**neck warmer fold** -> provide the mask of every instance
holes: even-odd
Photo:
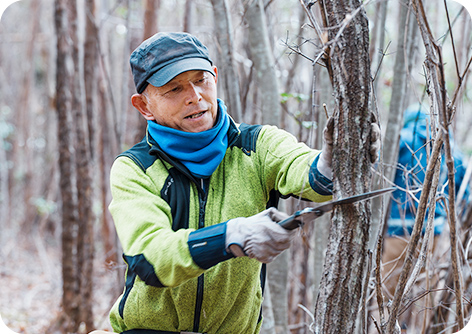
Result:
[[[198,178],[207,178],[211,176],[223,159],[228,145],[228,138],[227,133],[230,123],[229,117],[226,111],[227,108],[222,100],[218,99],[218,114],[216,123],[211,129],[201,132],[195,133],[182,131],[160,125],[154,121],[148,121],[148,131],[164,152],[180,161],[183,165],[187,167],[192,174]]]

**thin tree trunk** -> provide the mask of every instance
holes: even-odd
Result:
[[[220,69],[219,76],[223,79],[224,99],[230,113],[236,122],[242,122],[242,109],[241,104],[239,80],[234,60],[234,46],[231,19],[229,9],[229,5],[227,0],[211,0],[213,6],[213,10],[215,26],[215,32],[217,41],[218,59],[218,65]]]
[[[67,64],[71,62],[70,47],[70,37],[66,5],[66,0],[55,0],[55,25],[57,37],[56,80],[56,94],[55,105],[58,118],[58,143],[61,198],[62,202],[61,206],[62,220],[62,272],[63,288],[62,305],[64,312],[64,324],[62,329],[63,333],[71,332],[75,332],[78,326],[73,320],[78,318],[78,300],[74,297],[78,294],[76,282],[76,264],[72,255],[74,251],[74,227],[77,223],[75,201],[74,202],[72,177],[73,173],[70,132],[71,132],[70,122],[71,102],[71,73]]]
[[[84,49],[84,67],[85,91],[86,99],[85,103],[86,107],[86,112],[88,136],[89,150],[92,158],[94,158],[96,137],[95,139],[96,109],[95,107],[96,103],[97,78],[98,54],[98,42],[99,44],[98,28],[96,24],[96,7],[95,0],[85,0],[85,17],[86,27]]]
[[[246,2],[245,12],[245,16],[248,27],[247,31],[248,35],[249,49],[250,57],[254,64],[254,72],[257,88],[260,92],[260,103],[258,106],[262,113],[262,123],[265,124],[279,125],[281,117],[281,112],[278,80],[275,71],[275,65],[270,46],[265,15],[264,10],[264,6],[262,0],[250,0]]]
[[[371,79],[370,72],[368,21],[360,2],[356,0],[329,0],[320,2],[324,25],[328,32],[327,65],[333,85],[336,104],[334,133],[333,168],[335,198],[345,197],[370,190],[370,162],[369,157],[370,129],[372,118],[369,107]],[[356,320],[363,296],[363,288],[368,262],[368,245],[370,221],[370,210],[368,202],[351,205],[344,205],[335,209],[332,220],[325,265],[318,298],[315,309],[314,333],[354,333]]]
[[[23,220],[21,224],[22,228],[31,228],[35,213],[34,206],[30,204],[35,192],[33,181],[34,181],[33,160],[33,150],[17,147],[19,142],[23,147],[27,147],[28,141],[32,134],[32,129],[33,125],[31,118],[32,106],[30,102],[33,95],[34,71],[32,64],[34,64],[35,50],[37,45],[36,42],[39,29],[39,16],[40,4],[39,0],[31,0],[31,31],[26,50],[26,58],[23,65],[24,71],[23,75],[21,95],[18,100],[19,103],[17,111],[18,117],[14,118],[17,120],[15,128],[15,132],[18,137],[14,144],[13,151],[16,156],[13,160],[17,162],[23,178],[20,190],[23,196],[22,202],[24,206],[20,212],[20,216]]]
[[[278,81],[275,71],[274,61],[270,47],[264,7],[262,0],[249,0],[245,6],[245,19],[248,25],[247,32],[250,58],[253,62],[255,81],[257,85],[258,96],[260,98],[258,107],[262,113],[262,124],[280,125],[281,115]],[[271,301],[273,309],[275,325],[275,333],[288,333],[288,307],[287,296],[288,254],[285,254],[277,261],[279,264],[274,272],[275,266],[270,267],[274,269],[268,269],[268,283],[271,293]],[[254,94],[257,94],[256,89]]]
[[[116,141],[113,141],[114,137],[110,130],[109,124],[114,123],[110,119],[110,108],[106,108],[99,116],[100,137],[98,141],[98,148],[100,191],[101,202],[102,206],[101,225],[101,236],[104,245],[105,259],[106,266],[111,269],[115,269],[117,277],[117,283],[113,290],[116,293],[113,295],[119,295],[122,286],[124,286],[124,271],[117,265],[121,255],[118,244],[117,237],[108,207],[110,202],[109,167],[113,163],[109,159],[119,153]],[[102,70],[100,77],[99,84],[100,95],[99,93],[99,104],[105,106],[110,105],[107,102],[106,85],[103,72]]]
[[[81,283],[80,291],[81,301],[81,320],[85,325],[87,332],[92,331],[94,327],[93,304],[93,285],[94,235],[93,231],[94,223],[94,217],[92,205],[93,201],[93,193],[91,171],[93,151],[91,140],[93,136],[93,124],[95,99],[96,79],[95,70],[97,55],[96,51],[97,39],[95,20],[95,0],[86,0],[85,7],[86,36],[84,48],[83,71],[76,72],[76,76],[81,80],[76,80],[80,89],[75,91],[78,95],[77,100],[81,102],[74,108],[77,145],[76,151],[79,218],[79,226],[78,230],[79,236],[78,254],[81,264],[78,278]],[[78,63],[80,65],[80,59],[76,59]],[[76,67],[80,70],[80,66]]]
[[[183,30],[185,32],[191,33],[191,29],[193,21],[192,19],[193,17],[194,8],[193,4],[193,0],[186,0],[185,3],[184,19]]]
[[[160,0],[146,0],[145,4],[144,19],[144,23],[143,40],[147,39],[153,35],[158,32],[157,20],[157,16],[160,4]],[[136,128],[134,131],[135,134],[133,140],[133,144],[141,141],[145,133],[147,126],[147,121],[142,117],[136,113],[137,117]],[[125,91],[128,91],[127,87],[128,87],[127,81],[123,81],[123,86]],[[126,99],[129,94],[125,94],[122,96]],[[128,63],[126,62],[124,66],[128,68]],[[129,105],[129,100],[125,105],[125,106]],[[129,3],[128,4],[128,8],[130,8]],[[126,111],[129,108],[125,108]]]
[[[400,135],[401,130],[403,126],[403,117],[404,111],[408,102],[408,75],[413,63],[415,38],[417,29],[413,15],[407,5],[399,2],[400,10],[400,14],[396,54],[394,68],[394,75],[387,123],[385,135],[383,139],[382,155],[383,165],[382,176],[377,178],[375,182],[377,188],[383,187],[386,180],[393,181],[395,174],[397,165]],[[385,215],[389,212],[388,207],[391,196],[384,196],[372,199],[372,206],[373,210],[371,236],[376,236],[380,233],[383,233],[383,227],[386,219]],[[373,248],[377,240],[373,237],[369,244],[369,248]]]
[[[403,125],[403,111],[405,107],[407,80],[408,57],[414,56],[405,51],[411,49],[410,44],[415,41],[411,36],[412,29],[408,22],[414,20],[408,6],[403,3],[399,5],[401,9],[395,61],[394,68],[394,74],[391,100],[388,116],[388,122],[384,142],[383,157],[384,163],[387,167],[385,171],[385,175],[388,180],[393,180],[396,171],[395,167],[398,157],[398,148],[400,131]]]
[[[72,109],[74,122],[75,140],[75,150],[77,199],[78,215],[76,245],[75,245],[77,252],[69,256],[73,257],[77,257],[77,268],[75,280],[78,284],[78,294],[75,296],[78,300],[79,313],[78,318],[73,321],[78,324],[84,322],[87,331],[93,330],[92,294],[93,288],[92,284],[93,272],[93,236],[92,191],[92,182],[90,172],[91,157],[90,157],[88,137],[85,130],[87,126],[85,104],[84,73],[82,63],[84,52],[78,34],[81,28],[78,16],[77,0],[68,0],[68,10],[71,27],[70,34],[72,43],[71,48],[74,67],[72,86]],[[93,76],[86,78],[93,82]]]
[[[4,234],[3,232],[6,228],[11,226],[10,221],[10,207],[11,203],[9,185],[9,170],[8,165],[7,154],[5,148],[6,147],[4,138],[0,136],[0,212],[3,212],[0,216],[0,226],[2,226],[2,229],[0,229],[0,244],[4,245]],[[3,116],[0,120],[0,122],[3,122]]]
[[[445,158],[448,171],[449,194],[448,220],[450,231],[451,253],[451,258],[455,298],[456,303],[455,308],[456,317],[458,325],[458,329],[462,329],[464,325],[462,290],[461,263],[459,263],[458,248],[457,221],[455,211],[455,194],[454,161],[452,157],[449,134],[449,124],[452,118],[452,109],[455,105],[449,105],[447,99],[447,95],[441,47],[436,42],[432,34],[424,9],[422,0],[413,0],[413,5],[415,10],[418,23],[425,47],[427,56],[425,61],[425,65],[428,79],[429,94],[433,115],[438,115],[441,122],[441,133],[445,148]]]
[[[277,257],[274,261],[267,266],[267,280],[269,287],[271,300],[270,300],[274,317],[274,333],[279,334],[289,333],[288,328],[288,310],[287,287],[288,266],[289,252],[284,252]]]
[[[379,9],[376,11],[375,28],[375,36],[379,35],[379,42],[380,43],[376,44],[376,39],[372,38],[369,54],[370,52],[371,64],[371,72],[374,72],[373,76],[375,80],[373,86],[373,94],[376,94],[379,81],[378,79],[380,76],[384,54],[387,52],[385,44],[385,36],[387,16],[388,0],[377,2],[376,8]]]
[[[144,25],[143,40],[144,40],[152,36],[156,33],[157,33],[157,14],[160,4],[160,0],[146,0],[145,4],[144,21]]]

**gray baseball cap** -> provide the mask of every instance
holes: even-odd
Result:
[[[208,50],[197,38],[190,34],[179,32],[160,32],[146,40],[134,50],[130,57],[130,63],[137,92],[142,93],[149,83],[157,87],[161,87],[178,75],[189,70],[202,70],[207,71],[215,76],[212,66],[213,63],[209,56]]]

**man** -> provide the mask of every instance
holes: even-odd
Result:
[[[290,246],[295,231],[287,231],[276,223],[288,216],[274,208],[279,196],[297,196],[319,202],[331,199],[331,144],[323,152],[312,150],[288,133],[271,126],[238,125],[227,115],[225,103],[217,98],[218,71],[211,60],[206,47],[194,36],[184,33],[159,33],[144,42],[132,53],[130,61],[137,92],[131,99],[133,105],[149,123],[144,140],[119,156],[114,163],[111,172],[112,201],[110,208],[123,249],[127,268],[125,290],[111,310],[110,318],[113,329],[120,333],[258,333],[261,326],[261,308],[265,274],[265,265]],[[378,151],[378,127],[373,125],[374,151]],[[331,131],[325,130],[325,137],[332,143],[332,126]]]

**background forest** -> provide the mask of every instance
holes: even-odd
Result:
[[[325,56],[329,30],[323,24],[319,3],[299,0],[22,0],[7,8],[0,22],[0,242],[0,315],[10,328],[22,334],[84,332],[95,328],[109,329],[108,310],[122,291],[125,268],[107,206],[110,201],[108,173],[115,156],[141,139],[145,126],[143,119],[130,103],[134,88],[129,67],[129,55],[141,41],[158,31],[186,31],[195,35],[207,45],[220,73],[219,94],[227,103],[230,113],[237,122],[272,124],[288,130],[311,147],[321,148],[321,132],[327,119],[337,108]],[[372,177],[375,187],[389,186],[395,164],[403,111],[411,104],[420,102],[429,106],[428,94],[436,89],[428,81],[429,73],[424,61],[430,54],[416,20],[414,6],[407,0],[367,1],[360,7],[368,17],[370,73],[372,79],[370,108],[378,117],[384,141],[380,160]],[[449,229],[441,235],[440,246],[426,252],[426,270],[408,273],[408,278],[414,278],[408,290],[398,301],[396,317],[411,314],[406,320],[412,333],[452,333],[470,320],[472,304],[472,223],[470,205],[456,204],[457,249],[452,247]],[[269,282],[264,305],[264,333],[310,333],[322,276],[330,226],[330,217],[323,217],[305,228],[293,246],[269,266]],[[472,24],[470,14],[455,1],[427,0],[423,4],[432,37],[441,48],[446,93],[455,108],[448,128],[454,138],[452,150],[461,150],[468,167],[464,183],[470,183],[472,147],[472,86],[468,74],[472,52]],[[374,201],[369,242],[370,257],[361,303],[350,307],[358,311],[356,333],[385,333],[386,324],[378,318],[384,314],[376,277],[378,247],[386,211],[384,202]],[[281,203],[282,209],[291,212],[308,205],[293,199]],[[433,271],[439,278],[438,286],[430,287],[427,283]],[[345,15],[347,26],[358,12]]]

